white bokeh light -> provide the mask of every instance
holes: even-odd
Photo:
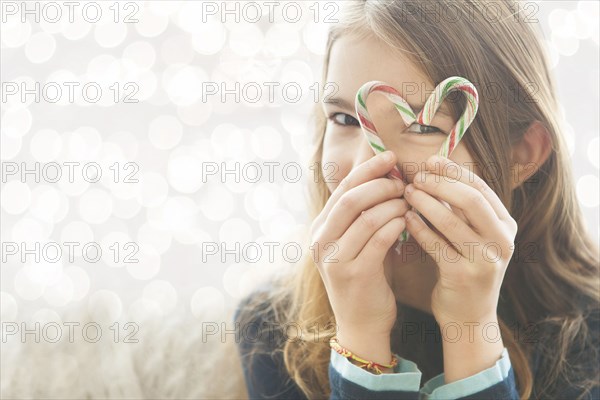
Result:
[[[158,80],[156,76],[152,71],[148,70],[149,71],[142,71],[139,76],[137,82],[139,90],[136,95],[136,98],[141,102],[150,99],[155,93],[157,89],[158,84]]]
[[[191,33],[199,31],[205,22],[209,22],[208,20],[204,21],[198,17],[203,15],[203,4],[200,2],[182,2],[178,4],[182,5],[181,6],[177,14],[173,16],[176,22],[180,28],[187,32]],[[199,21],[203,21],[200,24]]]
[[[113,205],[111,196],[107,191],[100,189],[94,188],[89,190],[80,197],[78,210],[80,215],[83,220],[89,223],[96,224],[100,224],[106,222],[111,215]]]
[[[563,37],[557,35],[553,32],[551,39],[554,46],[557,50],[560,55],[565,56],[571,56],[575,54],[579,49],[579,40],[574,37]]]
[[[30,39],[32,28],[29,21],[22,22],[17,18],[9,18],[0,25],[1,33],[1,41],[3,45],[9,48],[17,48],[23,46]]]
[[[157,13],[156,14],[154,9],[148,7],[149,2],[145,4],[145,6],[140,8],[139,12],[135,16],[138,21],[134,24],[135,28],[140,35],[146,37],[154,37],[159,35],[164,32],[167,28],[169,21],[168,15]]]
[[[22,137],[30,131],[32,125],[33,119],[30,109],[19,107],[14,107],[5,110],[0,123],[2,130],[2,136],[17,137]],[[33,86],[27,86],[26,89],[33,89]]]
[[[174,237],[179,243],[186,245],[195,245],[204,243],[212,241],[211,235],[204,230],[198,226],[194,225],[187,228],[176,231]]]
[[[587,154],[590,161],[596,168],[600,168],[600,139],[597,137],[590,141],[589,146],[588,144]]]
[[[566,142],[569,153],[572,157],[573,153],[574,155],[576,142],[575,141],[575,136],[574,129],[572,125],[566,122],[565,122],[563,126],[564,128],[562,132]]]
[[[90,287],[90,279],[88,273],[82,268],[78,266],[73,265],[66,267],[62,272],[69,277],[73,285],[72,301],[78,301],[83,299],[89,293]]]
[[[279,238],[285,237],[296,228],[296,221],[293,215],[287,211],[283,210],[273,210],[263,214],[259,220],[260,224],[261,230],[265,235],[269,235],[270,237]]]
[[[195,51],[203,55],[210,55],[215,54],[222,50],[227,38],[227,32],[224,26],[220,21],[209,20],[205,23],[197,24],[198,26],[192,34],[192,46]]]
[[[23,269],[30,280],[46,287],[53,285],[59,282],[61,278],[63,269],[63,259],[68,260],[68,251],[66,247],[59,249],[60,244],[52,244],[46,243],[40,246],[42,255],[39,260],[36,260],[32,257],[29,258]],[[56,260],[57,257],[61,257],[60,259]],[[60,253],[57,251],[63,251]]]
[[[66,224],[62,229],[60,237],[61,242],[77,242],[86,243],[94,241],[94,234],[90,226],[85,222],[77,220],[74,220]]]
[[[252,132],[251,141],[252,149],[257,156],[263,159],[273,159],[278,157],[282,151],[282,137],[280,133],[272,127],[268,126],[264,126],[256,129]]]
[[[103,236],[100,241],[100,248],[102,252],[101,257],[105,265],[112,268],[121,268],[134,262],[137,260],[137,254],[139,250],[138,246],[132,239],[128,232],[121,230],[112,230]]]
[[[202,177],[202,171],[203,165],[202,160],[197,157],[186,149],[180,149],[175,153],[173,153],[169,159],[167,173],[169,184],[176,190],[182,193],[193,193],[199,190],[204,184]]]
[[[224,311],[225,303],[225,299],[221,290],[211,286],[208,286],[197,289],[191,297],[190,305],[191,311],[194,316],[205,320],[222,316]]]
[[[60,315],[54,310],[47,308],[41,308],[35,312],[32,316],[31,321],[34,322],[39,322],[41,325],[53,322],[58,324],[62,324],[62,319]]]
[[[117,47],[124,41],[128,33],[128,24],[124,23],[119,23],[115,24],[113,20],[107,19],[101,20],[95,24],[94,35],[95,40],[100,47],[109,48]]]
[[[26,216],[20,219],[13,224],[11,234],[12,240],[19,243],[23,242],[32,247],[37,242],[41,243],[46,241],[49,239],[53,229],[53,225],[49,223],[39,219]]]
[[[183,131],[183,128],[178,119],[170,115],[162,115],[155,118],[150,122],[148,130],[149,141],[158,149],[165,150],[175,147],[181,139]]]
[[[163,280],[154,280],[147,285],[143,290],[143,298],[154,301],[159,305],[162,315],[167,315],[172,312],[177,304],[177,292],[171,283]]]
[[[161,264],[161,258],[159,253],[153,248],[146,246],[140,246],[139,252],[135,253],[135,258],[139,261],[136,263],[128,263],[126,268],[129,274],[134,278],[140,280],[149,280],[156,276],[160,270]]]
[[[121,219],[129,219],[134,217],[138,214],[141,209],[141,204],[134,198],[130,198],[124,199],[120,198],[116,198],[113,202],[113,214],[117,217]]]
[[[268,55],[276,57],[288,57],[297,52],[300,46],[300,38],[297,30],[288,24],[275,24],[268,30],[265,36],[264,50]]]
[[[327,36],[329,29],[329,25],[325,23],[314,23],[314,21],[310,21],[305,27],[303,31],[303,39],[304,43],[309,50],[314,54],[319,55],[324,55],[326,47],[327,40]]]
[[[139,322],[150,319],[153,320],[162,316],[161,313],[161,307],[156,301],[144,298],[141,298],[134,301],[129,308],[128,312],[130,317],[135,321]]]
[[[8,160],[12,159],[18,155],[21,149],[22,141],[21,137],[12,137],[2,134],[0,137],[0,155],[3,160]]]
[[[169,231],[163,229],[159,229],[148,223],[144,223],[138,230],[136,243],[141,246],[145,246],[154,248],[160,254],[165,253],[169,248],[171,246],[172,236]]]
[[[256,55],[263,47],[264,37],[260,29],[254,24],[244,23],[246,24],[235,25],[230,32],[229,45],[233,52],[243,57],[248,57]]]
[[[200,99],[204,91],[203,84],[209,81],[208,77],[205,71],[199,67],[180,64],[175,64],[167,67],[164,72],[162,78],[162,85],[170,100],[178,106],[184,105],[191,105]]]
[[[224,221],[219,230],[219,241],[224,242],[229,244],[233,244],[237,242],[242,243],[250,242],[252,239],[252,229],[249,224],[245,220],[238,218],[231,218],[225,221]]]
[[[280,195],[277,186],[266,182],[254,186],[254,188],[246,195],[245,202],[246,212],[255,219],[259,219],[261,215],[270,212],[279,208],[279,199]]]
[[[231,193],[224,187],[216,185],[206,185],[203,191],[203,195],[200,201],[200,208],[205,217],[209,220],[214,221],[222,221],[228,218],[234,211],[236,207],[235,200]]]
[[[162,42],[160,49],[161,58],[164,63],[168,65],[181,63],[182,64],[191,63],[195,55],[194,49],[192,47],[192,40],[191,35],[182,34],[178,35],[174,35],[167,38]]]
[[[75,18],[71,21],[67,18],[65,18],[60,21],[62,34],[67,40],[75,41],[83,39],[92,29],[93,25],[86,21],[82,18]]]
[[[123,52],[123,60],[129,60],[141,71],[150,69],[154,65],[156,58],[156,53],[153,46],[149,43],[144,41],[138,41],[128,45]]]
[[[56,41],[52,35],[45,32],[39,32],[32,35],[27,41],[25,48],[25,54],[28,60],[34,63],[38,64],[46,62],[54,55],[56,48]]]
[[[170,16],[177,12],[182,5],[182,2],[168,1],[161,1],[157,2],[150,2],[146,3],[146,7],[147,7],[156,15],[161,15]]]
[[[123,157],[123,161],[128,161],[136,158],[138,153],[139,143],[138,139],[135,135],[128,131],[120,130],[113,133],[108,137],[107,142],[118,145],[121,150]]]
[[[69,208],[69,201],[65,194],[57,190],[53,186],[47,185],[41,185],[34,188],[32,192],[32,199],[30,211],[34,216],[41,220],[54,224],[63,220],[67,215]]]
[[[35,159],[40,162],[49,162],[55,160],[62,150],[62,139],[60,135],[57,131],[50,129],[42,129],[35,133],[32,137],[30,144],[30,152]]]
[[[138,182],[139,191],[137,197],[138,202],[143,206],[148,207],[154,207],[161,204],[166,198],[168,194],[168,184],[162,175],[154,172],[146,172],[140,176],[139,183]]]
[[[597,207],[600,203],[599,196],[600,190],[600,186],[598,177],[594,175],[584,175],[578,179],[577,184],[577,193],[579,201],[581,202],[583,206],[592,208]]]
[[[5,82],[3,111],[22,109],[28,108],[36,99],[38,92],[35,90],[37,81],[30,76],[22,75],[17,77],[13,77],[9,82]],[[19,132],[14,132],[6,131],[7,127],[3,117],[1,122],[3,129],[2,135],[19,135]],[[20,118],[16,118],[16,122],[21,122]],[[37,82],[40,87],[43,87],[41,83]],[[31,123],[31,115],[29,118],[29,123]],[[22,87],[25,91],[21,91]]]
[[[177,110],[181,121],[188,125],[195,126],[200,126],[209,120],[213,112],[213,106],[211,102],[207,100],[206,102],[197,102],[190,105],[184,106],[179,106]]]
[[[82,78],[90,82],[94,82],[107,89],[116,82],[120,82],[122,71],[122,64],[120,60],[109,54],[100,54],[89,60],[86,71]],[[77,104],[83,106],[89,106],[90,104],[84,100],[81,94],[77,99]],[[101,98],[112,102],[112,95],[103,96]]]
[[[14,321],[16,319],[18,312],[18,305],[14,297],[7,292],[1,291],[0,294],[0,319],[4,322]]]
[[[279,191],[287,207],[292,210],[299,212],[303,212],[306,210],[308,202],[305,196],[305,191],[304,193],[305,186],[300,184],[296,183],[285,182],[282,187]]]
[[[68,151],[67,156],[70,160],[77,161],[87,161],[96,159],[102,147],[102,138],[97,129],[93,127],[86,126],[78,128],[71,132],[65,134],[64,142],[66,145]]]
[[[35,300],[39,298],[43,295],[45,286],[38,282],[31,279],[24,269],[20,269],[16,274],[14,280],[14,285],[15,293],[22,299],[31,301]]]
[[[231,296],[235,298],[240,298],[242,294],[241,289],[240,283],[242,278],[244,274],[249,268],[248,264],[242,263],[238,263],[230,265],[226,268],[223,277],[223,285],[226,292]]]
[[[600,7],[598,2],[594,1],[580,0],[577,5],[577,9],[578,17],[586,22],[590,38],[598,45],[600,40],[600,34],[599,30],[600,24],[600,10],[599,12]]]
[[[87,190],[88,190],[91,184],[79,176],[75,175],[75,178],[73,182],[71,182],[65,177],[58,182],[59,187],[62,192],[69,196],[79,196]]]
[[[2,185],[2,192],[0,195],[0,202],[2,209],[9,214],[17,215],[22,213],[27,210],[31,202],[31,191],[28,185],[20,181],[13,180]]]
[[[161,228],[175,232],[186,231],[193,230],[196,223],[197,223],[198,205],[191,198],[182,196],[175,196],[169,198],[159,207],[154,210],[148,210],[151,211],[157,211],[152,215],[148,215],[148,219],[154,224]]]
[[[123,307],[120,297],[113,291],[103,289],[95,292],[88,298],[88,311],[90,314],[92,320],[100,324],[105,324],[103,323],[111,324],[118,320],[121,316]]]
[[[43,99],[48,101],[54,104],[64,106],[72,104],[79,94],[78,88],[73,88],[71,94],[71,89],[65,84],[68,82],[79,82],[80,78],[72,71],[60,68],[49,74],[45,82],[41,86]]]
[[[49,305],[59,307],[65,306],[67,304],[73,299],[74,291],[74,286],[70,276],[63,273],[58,281],[55,284],[47,286],[44,292],[43,298]]]
[[[213,146],[214,154],[224,158],[230,158],[239,161],[242,155],[247,151],[246,140],[242,130],[235,125],[229,123],[225,123],[217,126],[211,134],[211,141]]]

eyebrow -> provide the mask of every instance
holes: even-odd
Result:
[[[335,105],[345,110],[355,112],[355,108],[354,103],[342,98],[336,97],[332,97],[321,102],[325,105],[330,104]],[[443,103],[440,107],[437,112],[441,113],[448,117],[453,118],[453,117]],[[409,103],[409,106],[414,110],[421,110],[424,106],[424,104],[419,106]]]

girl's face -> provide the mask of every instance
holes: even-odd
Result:
[[[386,44],[374,38],[366,38],[358,41],[348,36],[342,36],[333,44],[326,83],[331,84],[336,90],[329,88],[323,102],[323,108],[328,120],[325,134],[322,161],[323,174],[326,178],[328,187],[331,193],[343,178],[355,167],[375,155],[360,127],[354,107],[356,92],[365,82],[375,80],[383,81],[396,88],[417,114],[435,88],[434,84],[404,57],[392,52]],[[416,173],[424,169],[424,164],[428,157],[437,153],[456,122],[449,114],[447,102],[442,103],[430,125],[420,125],[415,123],[409,127],[405,125],[401,117],[390,102],[381,94],[374,94],[368,98],[368,108],[372,119],[387,149],[395,152],[399,161],[399,167],[410,183]],[[476,175],[481,173],[461,141],[448,158],[471,169]]]

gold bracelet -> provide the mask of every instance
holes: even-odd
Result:
[[[340,354],[345,357],[356,361],[363,365],[361,365],[358,367],[373,371],[377,374],[382,374],[381,368],[388,368],[392,369],[398,364],[398,360],[396,356],[392,354],[392,359],[389,365],[380,364],[360,358],[347,349],[341,346],[336,336],[334,336],[329,340],[330,347]]]

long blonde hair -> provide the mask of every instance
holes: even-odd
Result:
[[[502,292],[520,326],[536,325],[549,328],[552,349],[545,352],[542,341],[537,342],[547,358],[537,375],[532,375],[531,358],[534,344],[516,339],[505,321],[500,322],[503,340],[509,352],[521,398],[530,398],[533,394],[546,398],[551,395],[559,378],[588,390],[598,379],[598,370],[577,381],[569,373],[573,368],[566,356],[573,346],[584,346],[592,340],[585,321],[589,313],[598,311],[599,293],[599,265],[598,248],[587,232],[576,197],[570,159],[561,131],[555,86],[538,32],[518,11],[517,3],[509,0],[493,1],[495,12],[504,17],[492,22],[484,10],[489,1],[464,1],[461,5],[470,9],[469,17],[449,22],[434,23],[426,14],[408,13],[403,1],[380,1],[359,0],[346,2],[339,22],[330,30],[322,75],[325,82],[332,45],[342,35],[374,35],[392,48],[408,56],[436,84],[450,76],[464,76],[474,83],[480,94],[480,105],[477,117],[463,140],[477,165],[486,165],[486,160],[494,160],[495,170],[484,169],[481,176],[498,195],[520,227],[514,245],[529,252],[512,258],[505,275]],[[335,321],[321,277],[307,249],[305,258],[292,274],[281,277],[270,294],[267,312],[274,313],[278,321],[293,321],[308,338],[285,342],[281,348],[288,373],[309,399],[329,397],[328,367],[330,350],[326,340],[335,333],[332,328]],[[511,186],[511,145],[518,143],[529,125],[536,120],[541,122],[549,132],[552,145],[551,154],[535,174],[514,190]],[[316,217],[324,206],[330,194],[321,175],[318,180],[310,181],[311,217]],[[320,105],[315,106],[316,139],[310,165],[321,161],[326,120]],[[435,1],[441,7],[458,4],[455,0]],[[458,119],[461,110],[453,103],[454,118]],[[496,88],[494,97],[485,93],[489,88]],[[323,339],[315,342],[313,334]]]

